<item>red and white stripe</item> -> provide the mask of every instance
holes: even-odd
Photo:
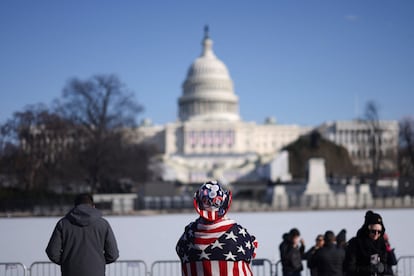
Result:
[[[194,246],[198,249],[203,250],[213,243],[229,229],[235,224],[234,220],[224,218],[211,224],[206,224],[200,223],[197,225],[197,229],[194,234],[195,237],[194,242]]]
[[[239,261],[235,262],[231,261],[217,261],[203,260],[203,261],[187,263],[182,264],[182,270],[184,276],[213,276],[211,275],[218,276],[252,276],[253,274],[249,264],[244,261]]]

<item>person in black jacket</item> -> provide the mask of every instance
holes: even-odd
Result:
[[[335,242],[335,234],[331,231],[326,231],[324,238],[324,246],[313,255],[310,260],[310,267],[316,268],[318,276],[343,276],[343,265],[345,258],[345,253],[344,249],[337,246]]]
[[[385,229],[382,218],[380,215],[370,210],[366,212],[364,224],[362,226],[358,231],[356,236],[350,240],[346,249],[345,269],[348,276],[373,276],[392,275],[392,271],[390,271],[390,266],[388,263],[388,254],[383,236],[385,232]]]
[[[318,276],[317,269],[316,267],[312,267],[311,264],[311,259],[317,251],[323,247],[324,243],[324,235],[320,234],[318,234],[315,241],[315,245],[310,248],[305,254],[304,257],[307,261],[307,266],[310,270],[310,275],[313,276]]]
[[[58,221],[46,249],[46,253],[51,261],[61,266],[62,276],[105,276],[105,265],[116,261],[119,256],[119,253],[115,237],[110,225],[102,216],[101,212],[94,207],[93,199],[91,195],[87,194],[81,194],[76,197],[75,202],[75,207],[66,214],[66,216]]]
[[[304,258],[305,245],[303,239],[300,239],[300,233],[298,229],[292,228],[289,233],[287,239],[281,243],[280,248],[279,246],[280,251],[282,266],[283,276],[300,276],[303,269],[302,258]]]

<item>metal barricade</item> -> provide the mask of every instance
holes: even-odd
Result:
[[[145,262],[140,260],[120,260],[122,261],[117,261],[106,266],[106,276],[147,276],[148,270],[147,272],[147,267]]]
[[[36,262],[32,263],[29,270],[30,276],[60,276],[61,274],[60,266],[56,265],[55,263],[49,262]]]
[[[281,260],[280,260],[275,263],[273,273],[272,275],[279,276],[283,275],[283,273],[282,269],[283,269],[282,265]],[[306,261],[302,261],[303,271],[301,273],[302,276],[308,276],[310,275],[310,271],[307,266],[307,262]]]
[[[398,258],[398,260],[396,268],[396,275],[401,276],[410,276],[414,275],[414,256],[402,256]]]
[[[254,276],[273,276],[273,265],[271,261],[267,259],[253,259],[251,265],[252,271]]]
[[[166,276],[164,275],[173,276],[182,276],[181,263],[179,260],[166,260],[164,261],[156,261],[152,263],[151,268],[151,276]]]
[[[15,262],[16,263],[0,263],[0,276],[25,276],[27,273],[27,269],[25,265],[24,264]]]
[[[147,276],[148,274],[147,267],[144,261],[138,260],[122,260],[106,265],[106,276]],[[31,276],[60,276],[61,274],[60,266],[57,265],[51,262],[34,262],[30,267],[29,271]]]
[[[151,269],[151,276],[166,276],[164,275],[173,276],[181,276],[182,274],[181,262],[178,260],[169,260],[165,261],[157,261],[152,264]],[[273,276],[273,265],[270,260],[266,259],[253,259],[251,266],[253,273],[253,275],[258,276]]]

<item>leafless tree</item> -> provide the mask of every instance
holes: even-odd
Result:
[[[86,179],[94,192],[103,187],[105,181],[108,181],[108,173],[118,171],[113,167],[122,165],[115,159],[120,155],[123,141],[122,138],[122,130],[126,127],[134,127],[137,115],[143,110],[142,106],[136,102],[133,95],[115,75],[97,75],[85,80],[81,80],[77,78],[73,78],[68,82],[63,91],[63,96],[61,100],[56,102],[57,111],[65,118],[71,121],[81,129],[78,145],[79,159],[79,164],[83,167],[86,172]]]
[[[0,165],[2,173],[16,179],[22,188],[26,190],[37,189],[46,189],[50,179],[53,175],[57,161],[62,159],[63,151],[61,140],[68,136],[68,131],[72,129],[68,122],[63,119],[56,114],[49,111],[47,107],[43,105],[33,105],[20,112],[15,112],[11,118],[1,126],[0,159]]]
[[[365,107],[365,120],[370,130],[370,154],[372,162],[372,175],[374,185],[378,180],[381,168],[382,154],[381,148],[382,144],[382,131],[380,123],[379,114],[379,108],[377,104],[373,101],[368,101]]]
[[[399,164],[400,172],[401,176],[413,178],[414,176],[414,119],[406,117],[400,121],[400,141],[399,160]]]

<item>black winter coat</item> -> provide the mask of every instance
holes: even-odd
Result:
[[[317,269],[316,267],[312,265],[312,258],[317,251],[321,249],[322,248],[316,248],[316,246],[312,246],[304,255],[304,259],[308,260],[307,261],[307,266],[310,270],[310,275],[313,276],[318,276]]]
[[[345,258],[345,250],[336,246],[336,244],[330,243],[326,243],[321,249],[317,250],[315,254],[310,258],[309,266],[312,268],[316,268],[318,276],[342,276],[344,271],[344,267],[343,266]]]
[[[108,222],[102,216],[100,211],[89,205],[81,204],[72,209],[65,217],[59,220],[53,232],[47,247],[46,252],[51,261],[61,266],[62,276],[105,276],[105,265],[114,261],[118,258],[119,254],[114,234]]]
[[[302,259],[304,256],[304,250],[305,250],[304,246],[296,247],[293,246],[291,242],[287,241],[285,241],[279,246],[280,252],[282,265],[282,269],[284,273],[289,272],[287,273],[294,272],[299,272],[303,270]]]
[[[388,263],[388,253],[386,249],[385,242],[382,236],[377,240],[372,240],[364,231],[360,230],[356,236],[350,240],[346,249],[345,267],[347,276],[352,276],[393,275],[391,267]],[[373,264],[371,260],[372,258],[376,258],[378,260],[378,264]]]

